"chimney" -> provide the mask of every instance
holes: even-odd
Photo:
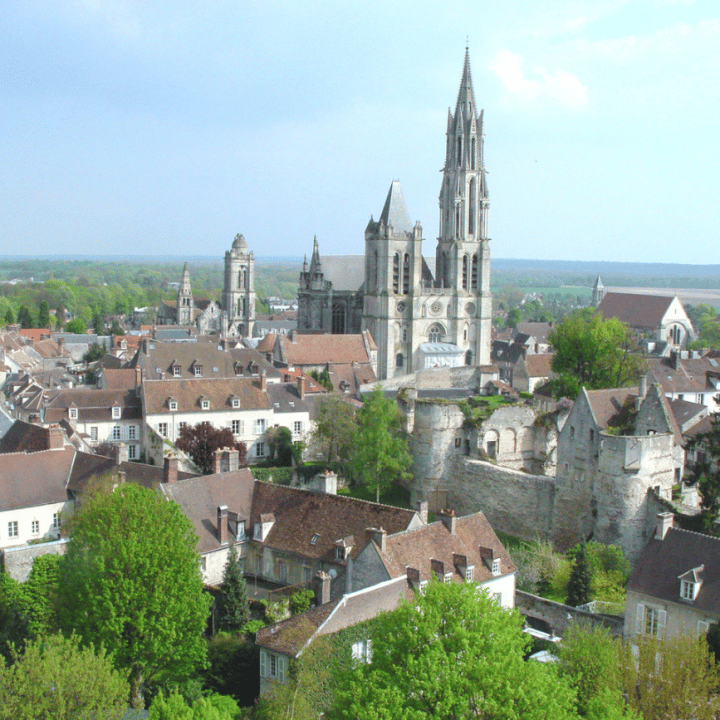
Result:
[[[298,393],[301,400],[305,399],[305,391],[306,393],[305,384],[305,378],[302,374],[298,376],[297,383]]]
[[[669,512],[657,514],[657,523],[655,537],[656,540],[664,540],[668,530],[674,526],[674,514]]]
[[[129,460],[128,448],[126,444],[121,442],[116,445],[116,464],[119,465],[125,462],[128,462]]]
[[[64,433],[61,427],[57,425],[51,425],[48,429],[48,449],[62,449],[64,446]]]
[[[387,533],[385,529],[381,528],[367,528],[365,532],[367,540],[373,540],[377,544],[380,551],[384,553],[386,550],[386,541]]]
[[[264,391],[267,389],[267,380],[265,371],[262,371],[260,375],[260,389]]]
[[[638,392],[640,398],[644,398],[647,393],[647,374],[642,374],[639,379],[639,394]]]
[[[322,571],[318,571],[313,580],[313,590],[315,597],[315,601],[317,605],[324,605],[330,601],[330,591],[331,579],[329,575]]]
[[[220,544],[224,544],[227,542],[228,508],[225,504],[217,507],[217,536]]]
[[[672,366],[675,371],[678,371],[680,366],[680,352],[677,350],[673,350],[671,354]]]
[[[163,483],[176,483],[178,478],[178,458],[173,456],[164,457],[164,462]]]
[[[64,336],[60,336],[57,340],[58,351],[60,355],[65,355],[65,340]]]
[[[444,509],[446,510],[441,510],[436,513],[436,517],[441,520],[451,535],[456,535],[456,518],[454,510]]]
[[[139,366],[135,366],[135,387],[136,389],[140,387],[142,383],[142,370]]]
[[[119,471],[118,474],[118,485],[123,485],[126,481],[126,472],[124,471]]]
[[[428,524],[429,504],[427,500],[421,500],[416,502],[416,508],[419,516],[421,520],[424,524]]]
[[[222,471],[222,459],[223,453],[227,450],[224,448],[217,448],[213,454],[213,474],[220,474]]]

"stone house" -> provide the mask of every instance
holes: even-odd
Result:
[[[437,514],[438,521],[391,535],[379,528],[373,532],[372,539],[353,563],[351,586],[352,590],[367,588],[392,579],[406,577],[421,591],[432,577],[447,583],[473,582],[495,596],[503,607],[514,608],[516,567],[484,515],[480,513],[459,517],[448,511]]]
[[[720,621],[720,539],[673,527],[673,513],[662,513],[657,516],[656,532],[641,553],[626,587],[625,637],[630,639],[639,635],[672,638],[682,635],[705,635],[711,623]]]
[[[512,384],[514,389],[520,392],[533,393],[537,387],[549,381],[554,375],[551,366],[554,354],[546,353],[544,354],[535,354],[521,355],[518,359],[513,370],[513,379]]]
[[[144,440],[144,429],[142,404],[136,389],[104,390],[83,387],[60,391],[44,408],[42,418],[45,423],[56,424],[66,421],[73,430],[84,437],[89,446],[93,447],[106,443],[115,444],[126,443],[129,460],[136,460],[140,458]]]
[[[642,385],[638,393],[628,388],[589,391],[582,389],[558,438],[558,464],[556,476],[552,531],[553,538],[561,548],[568,547],[591,535],[598,541],[621,546],[631,562],[637,558],[652,530],[655,515],[648,501],[648,491],[652,490],[662,499],[669,501],[683,464],[682,438],[667,401],[656,384],[646,391]]]
[[[718,399],[720,391],[720,365],[716,359],[709,357],[701,357],[696,353],[674,352],[668,357],[648,359],[648,382],[659,384],[664,394],[671,400],[682,400],[706,406],[712,413],[720,410]]]
[[[596,309],[604,319],[615,318],[626,324],[639,339],[644,340],[648,351],[663,354],[669,349],[682,349],[693,339],[695,334],[691,323],[678,297],[662,296],[628,293],[605,292]],[[663,348],[658,348],[659,343]]]
[[[553,328],[553,322],[518,322],[513,331],[512,336],[513,342],[520,344],[526,348],[526,355],[539,354],[545,354],[551,352],[552,348],[547,337]]]

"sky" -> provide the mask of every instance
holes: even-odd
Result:
[[[431,2],[426,1],[254,0],[16,0],[0,3],[0,255],[74,255],[221,256],[240,232],[257,257],[310,255],[315,235],[322,254],[358,254],[364,252],[364,229],[371,215],[379,216],[392,179],[400,179],[411,217],[424,225],[424,255],[434,255],[448,107],[454,109],[467,42],[477,105],[485,110],[485,156],[490,194],[489,222],[492,257],[682,263],[718,263],[720,212],[720,4],[715,0],[530,0]]]

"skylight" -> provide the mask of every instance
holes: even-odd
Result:
[[[310,543],[311,543],[311,545],[316,545],[320,537],[320,535],[316,533],[312,536]]]

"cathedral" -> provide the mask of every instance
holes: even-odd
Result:
[[[255,320],[254,253],[249,251],[243,235],[237,234],[230,250],[225,253],[224,284],[222,298],[222,307],[212,300],[196,301],[193,297],[188,266],[186,262],[178,289],[176,304],[163,301],[157,312],[156,323],[162,325],[196,326],[201,334],[219,334],[223,336],[252,337]]]
[[[356,333],[369,329],[378,347],[378,378],[384,379],[432,367],[490,364],[491,333],[490,254],[487,232],[488,194],[483,152],[483,111],[476,108],[470,69],[469,53],[466,49],[463,72],[454,113],[448,110],[446,152],[440,196],[440,228],[435,255],[434,276],[422,254],[422,226],[411,221],[399,181],[393,181],[378,220],[371,218],[365,230],[365,256],[320,257],[319,246],[315,238],[310,264],[304,262],[298,290],[298,331],[305,333]]]

